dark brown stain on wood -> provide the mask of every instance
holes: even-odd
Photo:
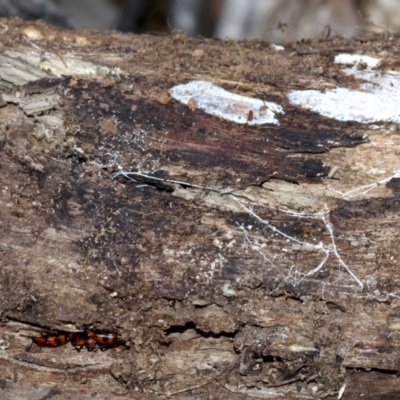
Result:
[[[367,139],[362,135],[350,135],[342,132],[340,128],[300,130],[292,127],[264,127],[238,126],[218,118],[209,116],[200,110],[192,110],[173,101],[165,105],[142,100],[136,101],[131,99],[111,86],[104,87],[92,82],[78,81],[69,89],[67,100],[73,105],[74,114],[69,115],[70,123],[79,127],[76,137],[86,152],[97,155],[100,162],[107,164],[110,160],[99,152],[103,144],[107,143],[108,152],[114,152],[121,155],[121,162],[128,157],[138,164],[141,158],[150,154],[155,162],[168,162],[188,170],[194,169],[210,171],[209,181],[196,177],[191,183],[207,185],[217,182],[226,186],[237,185],[237,181],[240,176],[240,185],[259,184],[273,177],[292,181],[317,183],[328,174],[329,168],[320,160],[303,156],[292,158],[295,153],[323,153],[334,147],[351,147],[365,143]],[[118,135],[112,135],[97,128],[103,119],[112,117],[117,121]],[[173,179],[185,180],[185,173]],[[91,98],[91,93],[96,93],[96,99]],[[107,110],[100,106],[107,104]],[[88,148],[89,143],[96,147]],[[87,126],[88,116],[91,123]]]

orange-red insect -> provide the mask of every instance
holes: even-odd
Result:
[[[89,351],[96,350],[98,347],[97,343],[93,337],[93,335],[88,335],[90,334],[88,333],[93,331],[84,330],[86,331],[73,333],[71,336],[71,342],[74,347],[79,351],[84,347]]]
[[[98,332],[94,330],[88,330],[87,333],[89,338],[94,339],[94,340],[100,349],[100,350],[104,350],[117,347],[123,344],[123,340],[122,339],[118,334],[110,333],[104,333]]]
[[[96,342],[93,338],[88,338],[85,346],[88,351],[97,350],[98,348],[98,346]]]
[[[42,336],[36,337],[31,337],[32,342],[36,344],[37,346],[42,347],[57,347],[62,346],[66,344],[70,341],[70,335],[72,334],[65,332],[57,332],[59,333],[51,334],[43,334]]]
[[[99,349],[103,351],[112,348],[118,347],[124,343],[121,337],[117,334],[100,332],[93,329],[85,329],[84,331],[78,332],[63,332],[61,331],[54,334],[44,334],[39,337],[31,337],[32,343],[34,343],[40,347],[57,347],[65,345],[69,342],[79,351],[84,347],[89,351],[95,350]]]
[[[87,344],[88,337],[87,336],[86,331],[82,332],[80,332],[72,333],[70,339],[73,346],[79,351]]]

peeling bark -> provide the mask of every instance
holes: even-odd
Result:
[[[2,315],[0,365],[2,398],[163,398],[169,395],[178,398],[280,398],[311,399],[342,395],[342,399],[384,399],[399,395],[397,372],[399,368],[399,285],[397,233],[399,228],[399,180],[396,174],[400,141],[395,125],[383,122],[374,125],[325,117],[291,104],[286,93],[291,89],[346,87],[359,89],[359,82],[331,61],[337,53],[345,51],[378,56],[388,54],[380,72],[391,64],[391,52],[400,39],[373,37],[360,41],[339,39],[291,44],[281,53],[265,42],[226,42],[211,40],[58,30],[42,24],[2,19],[0,58],[0,212],[1,216],[0,311]],[[278,125],[241,125],[205,113],[195,99],[184,106],[170,97],[171,87],[194,80],[207,80],[233,93],[281,104],[284,110]],[[129,346],[101,352],[77,352],[71,345],[55,348],[27,348],[36,332],[81,330],[88,326],[120,333]]]

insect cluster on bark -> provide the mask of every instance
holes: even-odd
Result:
[[[103,351],[109,349],[118,347],[124,344],[124,342],[118,334],[114,333],[107,333],[92,329],[85,329],[84,331],[76,332],[70,332],[58,331],[54,333],[46,333],[36,337],[30,337],[33,343],[40,347],[48,347],[53,348],[65,345],[70,342],[79,352],[82,348],[86,348],[89,351],[97,350],[99,349]]]

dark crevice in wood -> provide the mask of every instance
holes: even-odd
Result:
[[[164,331],[167,337],[172,334],[182,334],[189,330],[195,330],[198,335],[204,338],[219,338],[223,337],[228,338],[235,338],[239,330],[236,330],[232,332],[221,332],[217,333],[211,332],[206,332],[196,327],[196,325],[192,320],[183,325],[173,325]]]
[[[351,372],[357,372],[370,373],[374,372],[387,375],[392,375],[399,376],[400,371],[398,370],[387,369],[375,368],[362,368],[356,367],[358,368],[352,367],[345,367],[346,371]]]

